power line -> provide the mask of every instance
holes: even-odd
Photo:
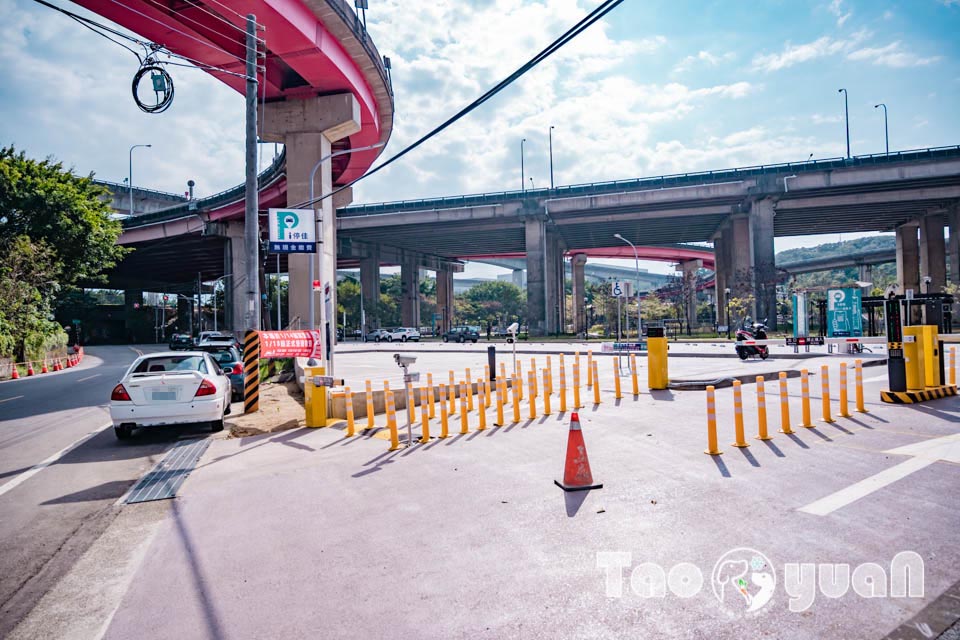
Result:
[[[454,115],[383,163],[345,185],[325,195],[290,206],[290,208],[300,208],[310,206],[351,187],[361,180],[376,173],[395,162],[479,107],[558,50],[618,6],[624,0],[606,0],[562,35],[515,71]]]

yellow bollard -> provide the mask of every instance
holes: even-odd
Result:
[[[632,390],[633,396],[637,397],[640,394],[639,389],[638,374],[636,358],[636,354],[630,353],[630,365],[632,381]]]
[[[429,411],[427,399],[427,387],[422,387],[420,392],[421,414],[422,433],[420,441],[422,443],[427,443],[430,439],[430,434]]]
[[[831,423],[835,422],[832,418],[831,414],[830,401],[829,376],[828,365],[821,365],[822,391],[822,422]]]
[[[566,378],[565,369],[561,360],[561,363],[559,373],[559,386],[558,393],[561,413],[565,413],[567,410],[566,401],[567,403],[566,386]]]
[[[522,365],[518,360],[516,374],[516,378],[518,382],[518,390],[520,399],[523,400],[524,398],[523,376],[522,371]]]
[[[573,366],[573,406],[575,410],[583,407],[580,401],[580,371],[579,362],[575,362]]]
[[[448,398],[449,405],[448,412],[451,416],[456,414],[456,385],[454,375],[454,373],[451,369],[449,373]]]
[[[432,373],[427,373],[427,384],[428,388],[427,399],[429,407],[429,416],[432,420],[436,417],[435,408],[434,385],[433,382]]]
[[[706,391],[707,415],[708,441],[708,449],[703,452],[709,455],[719,455],[723,453],[718,449],[717,434],[717,428],[715,402],[715,390],[714,386],[707,386]]]
[[[620,372],[620,360],[618,355],[614,359],[615,387],[615,399],[622,399],[621,387]]]
[[[809,375],[807,369],[801,369],[801,391],[802,413],[802,423],[800,426],[807,428],[814,428],[811,419],[811,414],[809,390]]]
[[[505,380],[507,376],[506,377],[506,372],[505,363],[501,361],[500,366],[500,378]]]
[[[441,383],[438,388],[441,400],[439,403],[440,411],[441,429],[440,438],[444,439],[449,437],[449,429],[448,418],[447,403],[444,401],[446,389],[445,385]]]
[[[497,379],[497,392],[496,396],[497,402],[497,413],[496,426],[504,426],[504,404],[506,397],[506,383],[505,378],[502,377]]]
[[[848,410],[847,365],[844,361],[840,365],[840,388],[839,411],[840,417],[850,417]]]
[[[589,390],[594,385],[593,366],[593,361],[592,350],[588,350],[587,361],[587,381],[586,385]]]
[[[733,389],[735,421],[735,432],[736,440],[732,446],[743,448],[751,446],[745,440],[743,413],[742,394],[740,381],[733,381]]]
[[[559,356],[559,368],[560,378],[565,378],[565,361],[564,354],[561,353]]]
[[[519,389],[519,375],[514,375],[511,381],[513,418],[513,423],[519,423],[521,418],[520,409],[520,401],[521,401]]]
[[[533,384],[529,387],[531,394],[535,396],[539,396],[539,386],[537,378],[537,372],[536,359],[531,357],[531,370],[533,374],[532,378]],[[528,382],[530,379],[528,376]]]
[[[347,430],[344,437],[351,437],[355,435],[355,426],[354,413],[352,399],[352,393],[350,387],[346,386],[344,389],[344,396],[347,425]]]
[[[478,428],[479,431],[483,431],[487,428],[486,423],[486,394],[479,391],[483,388],[483,380],[478,380],[477,385],[478,390],[477,399],[479,423]]]
[[[949,354],[949,384],[955,387],[956,383],[956,348],[951,346]]]
[[[767,415],[765,395],[764,376],[756,376],[755,380],[756,386],[758,413],[758,434],[757,439],[762,440],[769,440],[773,438],[768,435]]]
[[[536,399],[536,395],[533,391],[534,387],[535,387],[536,375],[535,371],[530,371],[528,374],[529,417],[531,420],[537,418]]]
[[[387,419],[387,425],[390,431],[390,439],[391,445],[388,450],[392,451],[400,449],[399,439],[396,418],[394,395],[392,391],[388,390],[385,393],[385,407]]]
[[[460,381],[460,401],[461,423],[461,427],[460,434],[469,434],[467,401],[466,397],[467,395],[467,383]]]
[[[789,405],[789,400],[787,386],[787,372],[779,372],[779,379],[780,402],[781,422],[781,427],[780,431],[785,434],[792,434],[793,432],[790,424]]]
[[[547,364],[546,369],[548,372],[547,380],[544,384],[544,395],[552,395],[553,391],[552,374],[552,363],[551,356],[546,356]]]
[[[856,412],[865,413],[869,412],[865,409],[864,400],[863,379],[862,360],[858,359],[855,362],[856,406]]]
[[[551,395],[548,390],[550,374],[549,369],[543,369],[543,383],[545,392],[543,397],[544,401],[544,416],[547,416],[551,414]]]
[[[483,377],[484,384],[485,404],[487,407],[491,406],[491,388],[492,386],[490,382],[490,369],[489,365],[485,365],[484,370],[484,379]]]
[[[594,382],[593,386],[594,404],[598,406],[601,402],[600,397],[600,388],[598,372],[598,363],[595,361],[593,361],[592,366],[592,374]]]
[[[467,405],[468,411],[473,411],[474,409],[473,386],[470,368],[466,368],[465,373],[466,374],[465,379],[467,383]]]
[[[412,383],[406,383],[406,390],[407,394],[406,396],[408,420],[408,424],[414,424],[416,421],[416,417],[414,388]]]
[[[372,388],[372,384],[370,380],[366,380],[365,385],[366,407],[367,421],[367,425],[366,429],[371,429],[375,427],[374,414],[374,404]]]

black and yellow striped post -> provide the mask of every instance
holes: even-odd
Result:
[[[244,413],[251,413],[259,410],[259,380],[260,338],[258,332],[252,330],[245,333],[243,358],[244,366]]]

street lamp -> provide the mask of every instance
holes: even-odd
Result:
[[[845,115],[846,133],[846,139],[847,159],[851,159],[850,145],[849,122],[848,99],[848,94],[846,88],[842,88],[837,91],[844,94]]]
[[[535,190],[535,187],[534,180],[531,176],[529,179],[531,186],[531,190]]]
[[[889,155],[889,139],[888,128],[887,107],[884,102],[878,104],[873,107],[876,108],[883,107],[884,118],[885,134],[885,138],[886,154]]]
[[[525,191],[525,184],[524,161],[524,146],[526,139],[522,137],[521,144],[521,191]]]
[[[642,341],[642,324],[640,300],[640,290],[639,283],[640,277],[638,251],[635,245],[617,232],[614,237],[630,245],[634,252],[635,258],[636,284],[635,282],[637,305],[637,318],[638,342]]]
[[[551,125],[548,130],[549,142],[549,149],[550,171],[550,188],[553,189],[554,187],[553,154],[552,145],[552,132],[555,126]]]
[[[324,162],[336,157],[347,154],[379,148],[384,146],[385,142],[379,142],[372,145],[356,148],[346,149],[330,153],[319,160],[312,169],[309,176],[309,202],[312,209],[316,210],[315,195],[315,180],[316,174]],[[309,312],[308,317],[310,330],[315,330],[317,326],[315,322],[315,296],[312,289],[315,276],[316,251],[310,253],[309,268]],[[327,372],[328,376],[333,374],[333,353],[330,344],[329,328],[324,337],[326,344],[329,363]],[[313,220],[315,239],[319,242],[321,237],[317,230],[318,218],[315,214]],[[320,320],[323,324],[323,305],[321,304]],[[288,296],[292,295],[288,288]]]
[[[134,211],[133,198],[132,163],[132,153],[135,148],[142,147],[149,148],[153,146],[150,144],[135,144],[129,148],[129,173],[128,177],[129,195],[129,215],[133,216]]]
[[[730,324],[731,326],[730,317],[730,296],[731,290],[728,286],[724,289],[725,295],[725,301],[726,307],[725,316],[727,331],[727,339],[730,340]]]

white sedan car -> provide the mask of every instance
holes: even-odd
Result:
[[[231,381],[209,353],[189,351],[151,353],[139,357],[129,368],[111,393],[110,413],[117,439],[128,439],[135,428],[203,422],[209,422],[214,432],[224,428],[224,416],[230,413]]]
[[[389,329],[385,338],[388,342],[397,341],[405,342],[408,341],[415,341],[419,342],[421,335],[417,329],[404,327],[397,327],[399,328]]]

